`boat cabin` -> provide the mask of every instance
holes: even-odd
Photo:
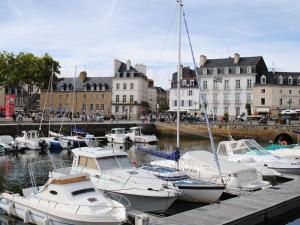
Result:
[[[72,168],[78,168],[83,169],[103,171],[107,170],[120,169],[132,169],[133,167],[130,160],[129,160],[128,156],[125,152],[109,150],[104,149],[100,147],[91,148],[87,147],[83,147],[85,148],[77,149],[73,149],[74,157],[73,164]]]
[[[132,127],[129,129],[129,133],[132,134],[134,134],[134,136],[142,136],[141,128],[139,127]]]
[[[125,134],[125,128],[114,128],[111,130],[111,134],[113,134],[120,135]]]
[[[39,137],[39,132],[35,130],[32,130],[28,131],[22,131],[22,133],[20,137],[24,138],[25,139],[38,139]]]
[[[271,154],[267,151],[254,140],[252,139],[240,139],[242,140],[238,140],[224,141],[220,142],[217,151],[218,155],[222,156],[227,157],[235,155],[239,155],[256,156],[269,155]]]

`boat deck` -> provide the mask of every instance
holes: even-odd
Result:
[[[214,204],[198,208],[171,216],[162,218],[151,216],[150,217],[149,225],[183,225],[181,224],[190,225],[201,225],[234,224],[241,224],[252,225],[267,222],[276,217],[298,208],[300,207],[300,178],[296,176],[295,180],[281,184],[270,189],[263,190],[245,194],[241,196],[226,200],[218,204]]]

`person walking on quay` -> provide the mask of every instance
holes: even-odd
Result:
[[[16,114],[14,113],[13,112],[12,117],[14,122],[16,122]]]

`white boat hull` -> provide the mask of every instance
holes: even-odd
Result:
[[[129,201],[132,207],[132,209],[139,211],[153,213],[161,214],[165,213],[168,208],[172,205],[177,198],[179,196],[169,197],[160,197],[150,196],[134,195],[121,193],[115,192],[127,198]]]
[[[23,197],[18,197],[14,200],[12,208],[10,201],[5,202],[6,199],[1,199],[0,203],[0,207],[9,215],[17,217],[21,219],[26,223],[30,223],[40,225],[66,225],[64,224],[73,225],[114,225],[122,224],[121,222],[116,220],[112,220],[112,217],[107,216],[101,216],[101,222],[94,217],[89,215],[80,215],[65,213],[57,213],[57,210],[49,210],[42,211],[43,207],[39,207],[29,206],[18,201],[18,199]],[[61,216],[57,215],[60,214]]]

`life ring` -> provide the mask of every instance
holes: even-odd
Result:
[[[285,145],[286,146],[288,144],[287,141],[282,141],[281,140],[280,145]]]

